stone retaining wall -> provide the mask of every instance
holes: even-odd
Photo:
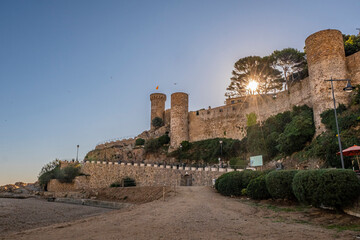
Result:
[[[137,186],[156,186],[173,185],[175,184],[180,185],[181,179],[186,175],[192,176],[192,186],[212,186],[212,180],[229,171],[233,171],[233,169],[217,168],[211,168],[207,167],[203,168],[187,167],[178,169],[176,166],[168,166],[160,165],[160,166],[148,164],[113,163],[99,162],[85,162],[82,166],[82,172],[89,176],[80,180],[75,181],[76,188],[96,188],[109,187],[111,183],[120,182],[123,178],[128,177],[135,179]]]
[[[56,179],[51,179],[47,186],[47,190],[53,192],[68,192],[76,190],[75,184],[73,183],[62,183],[60,182]]]

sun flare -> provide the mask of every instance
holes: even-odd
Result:
[[[255,92],[257,90],[258,86],[258,82],[251,80],[253,81],[250,81],[247,87],[250,91]]]

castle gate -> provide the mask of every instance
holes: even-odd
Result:
[[[180,186],[192,186],[192,174],[190,174],[186,173],[186,174],[181,176]]]

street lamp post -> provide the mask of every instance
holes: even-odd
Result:
[[[341,140],[338,123],[336,107],[336,102],[334,93],[333,82],[336,81],[347,81],[347,84],[345,88],[342,89],[346,92],[350,92],[355,88],[351,86],[350,81],[352,80],[348,79],[332,79],[332,78],[329,80],[324,80],[326,81],[330,81],[331,83],[332,96],[333,96],[334,109],[335,119],[337,131],[339,148],[340,152],[341,164],[343,169],[345,168],[344,166],[344,162],[343,157]]]
[[[78,161],[78,157],[79,145],[77,145],[77,152],[76,161]]]
[[[223,167],[221,165],[222,151],[222,147],[223,141],[221,140],[218,142],[220,143],[221,157],[219,159],[219,166]]]
[[[222,147],[223,141],[221,140],[219,141],[221,148],[221,158],[222,156]]]

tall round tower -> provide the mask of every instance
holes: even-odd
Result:
[[[170,132],[171,136],[170,147],[174,149],[179,147],[182,141],[188,141],[189,139],[188,113],[188,94],[182,92],[178,92],[171,95],[171,101],[170,124]]]
[[[325,127],[321,122],[320,114],[327,109],[333,108],[333,105],[331,89],[331,83],[324,80],[332,79],[345,79],[347,75],[344,46],[343,38],[341,32],[337,30],[329,30],[331,29],[317,32],[309,36],[305,41],[309,75],[310,79],[310,87],[311,91],[316,131],[316,135],[317,135],[324,131]],[[348,95],[343,90],[347,82],[334,82],[334,91],[337,104],[341,103],[346,104],[349,100]]]
[[[152,126],[152,121],[155,117],[159,117],[160,118],[164,121],[165,106],[166,96],[165,94],[161,93],[154,93],[150,95],[151,105],[151,112],[150,127],[151,129],[155,128]]]

